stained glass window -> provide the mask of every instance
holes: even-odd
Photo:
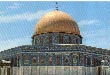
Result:
[[[57,55],[56,58],[56,65],[60,65],[61,61],[60,63],[60,55]]]
[[[78,38],[76,38],[76,44],[78,44]]]
[[[51,65],[52,65],[52,56],[49,56],[48,59],[48,64]]]
[[[75,35],[73,35],[71,37],[72,39],[72,43],[75,44],[76,44],[76,39]]]
[[[49,43],[52,43],[52,36],[50,34],[49,39]]]
[[[32,62],[32,64],[37,64],[37,58],[35,57],[33,57]]]
[[[91,65],[90,64],[90,57],[88,55],[86,59],[87,59],[87,66]]]
[[[73,57],[72,61],[73,59],[73,65],[77,65],[78,61],[78,57],[77,54],[74,54]]]
[[[59,39],[58,41],[58,33],[53,33],[52,38],[52,43],[58,43]]]
[[[59,34],[59,43],[62,44],[63,44],[63,35]]]
[[[27,56],[25,55],[23,55],[23,62],[24,60],[23,64],[29,64],[29,60]]]
[[[66,33],[64,36],[64,41],[63,39],[64,43],[64,44],[68,44],[69,42],[69,37]]]
[[[43,42],[43,44],[48,44],[49,40],[48,36],[46,35],[44,35]]]
[[[82,65],[86,64],[85,63],[85,55],[82,54],[81,61]]]
[[[45,61],[45,56],[44,55],[40,55],[40,64],[43,65],[44,65]]]
[[[36,44],[40,44],[40,38],[37,38],[36,42],[38,43]]]
[[[69,36],[69,44],[73,43],[72,42],[71,36]]]
[[[69,65],[69,55],[65,55],[64,58],[64,65]]]

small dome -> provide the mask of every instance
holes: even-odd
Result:
[[[80,35],[80,32],[77,24],[72,18],[72,17],[65,13],[61,11],[56,11],[58,10],[50,12],[43,16],[37,24],[36,26],[34,35],[45,33],[52,32],[59,32],[72,33]]]

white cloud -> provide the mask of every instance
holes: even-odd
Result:
[[[19,9],[20,8],[20,4],[16,3],[14,3],[7,8],[12,9]]]
[[[1,40],[0,43],[0,51],[12,48],[19,46],[26,45],[30,45],[31,43],[31,38],[27,38],[23,37],[22,38],[18,38],[11,40]]]
[[[0,11],[0,15],[6,13],[4,11]]]
[[[103,28],[101,29],[95,29],[91,31],[92,30],[88,31],[85,31],[81,32],[81,34],[83,37],[83,43],[90,46],[101,48],[105,48],[105,49],[109,47],[110,44],[106,43],[109,42],[110,42],[109,38],[110,36],[110,35],[106,34],[106,32]]]
[[[92,19],[94,20],[82,20],[77,23],[80,25],[93,25],[91,24],[99,25],[100,21],[99,23],[99,20]]]
[[[21,20],[22,22],[22,20],[31,21],[32,20],[41,18],[41,16],[42,16],[46,13],[52,10],[53,9],[48,9],[50,10],[40,10],[34,13],[30,12],[26,12],[21,14],[12,15],[4,16],[5,15],[1,16],[0,17],[0,23],[7,23],[19,21]]]
[[[93,28],[95,29],[91,28],[86,30],[85,28],[81,33],[85,38],[95,37],[98,38],[105,38],[110,37],[110,35],[108,35],[108,31],[109,33],[108,28],[100,27],[96,28]]]

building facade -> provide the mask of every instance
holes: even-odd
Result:
[[[82,36],[80,35],[80,31],[77,24],[73,19],[72,17],[65,13],[57,9],[57,10],[50,12],[43,16],[37,24],[35,28],[34,34],[32,37],[32,45],[26,45],[13,48],[0,52],[1,68],[0,73],[1,71],[1,75],[102,75],[101,67],[102,65],[109,66],[110,62],[110,50],[104,49],[88,46],[82,44]],[[6,67],[8,65],[1,65],[3,64],[2,60],[11,61],[11,62],[10,66]],[[110,74],[109,70],[107,69],[108,72],[105,74],[108,75]],[[103,59],[104,63],[102,61]]]

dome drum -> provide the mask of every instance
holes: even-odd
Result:
[[[59,44],[82,44],[82,37],[78,35],[65,33],[63,32],[58,33],[60,32],[55,32],[53,33],[48,33],[40,34],[34,37],[33,41],[33,45],[46,45]]]

